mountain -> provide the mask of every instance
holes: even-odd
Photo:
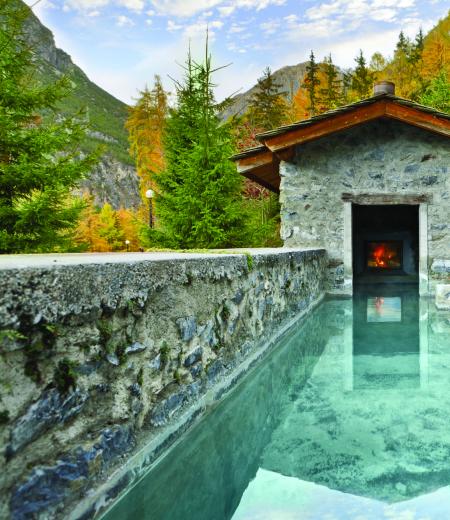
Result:
[[[86,107],[91,126],[91,130],[82,147],[86,153],[101,144],[105,147],[105,152],[99,164],[91,173],[89,179],[84,182],[82,188],[94,195],[97,203],[102,204],[108,201],[114,208],[125,207],[136,207],[140,204],[139,187],[139,180],[132,160],[128,152],[127,130],[123,127],[127,117],[128,106],[108,93],[91,81],[81,69],[73,63],[71,57],[64,51],[56,47],[52,32],[42,24],[30,9],[30,15],[25,22],[25,34],[35,50],[40,73],[44,82],[55,80],[63,74],[67,74],[75,85],[74,89],[70,96],[61,102],[61,113],[75,113],[82,107]],[[16,0],[26,8],[22,0]]]
[[[274,79],[280,86],[279,92],[285,92],[288,99],[291,99],[300,86],[306,73],[307,62],[306,62],[291,66],[286,66],[273,72],[272,72]],[[254,85],[251,89],[241,94],[234,96],[232,101],[222,113],[221,115],[224,120],[230,117],[230,116],[243,114],[248,108],[252,95],[258,90],[258,86]]]

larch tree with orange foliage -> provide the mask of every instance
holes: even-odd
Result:
[[[127,249],[130,251],[138,251],[140,247],[139,232],[141,224],[138,220],[137,214],[131,210],[123,208],[119,208],[116,212],[117,225],[122,232],[124,240],[129,242]]]
[[[450,78],[450,13],[436,25],[424,39],[422,57],[422,74],[426,83],[430,82],[435,78],[440,75],[441,71],[444,71],[447,77]]]
[[[106,239],[101,235],[102,224],[99,217],[99,210],[95,206],[93,197],[87,194],[83,196],[85,207],[82,212],[75,234],[75,242],[80,249],[91,252],[107,252],[111,250]]]
[[[318,103],[319,107],[319,112],[323,112],[337,108],[338,106],[342,104],[342,82],[339,76],[339,72],[332,60],[331,53],[329,56],[324,58],[323,62],[320,66],[318,77],[320,86],[319,93],[319,99]]]
[[[162,171],[164,167],[164,153],[162,139],[168,112],[168,96],[162,85],[160,77],[155,75],[154,87],[150,90],[146,87],[140,94],[135,106],[130,109],[130,114],[125,126],[129,132],[130,152],[135,160],[140,181],[141,199],[145,202],[145,192],[150,188],[154,188],[154,175]]]
[[[294,95],[292,101],[289,112],[292,122],[300,121],[309,118],[308,101],[308,94],[304,88],[300,87]]]

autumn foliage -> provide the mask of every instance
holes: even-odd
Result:
[[[92,197],[85,193],[84,197],[85,205],[80,222],[76,231],[75,240],[79,250],[90,252],[137,251],[140,249],[139,233],[143,223],[139,220],[137,213],[132,210],[121,208],[115,211],[110,204],[106,203],[102,206],[97,206]]]

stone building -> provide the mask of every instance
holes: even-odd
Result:
[[[352,294],[354,283],[383,281],[418,282],[421,294],[434,294],[437,287],[450,283],[450,116],[395,96],[393,83],[383,82],[375,86],[373,97],[309,119],[257,135],[262,145],[233,156],[240,174],[280,194],[281,210],[281,236],[286,247],[325,247],[329,258],[329,291],[333,293]]]

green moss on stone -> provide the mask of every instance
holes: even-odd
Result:
[[[247,265],[248,271],[252,271],[254,266],[254,261],[252,255],[248,252],[243,253],[245,254],[247,262]]]
[[[164,367],[168,362],[169,360],[169,348],[166,341],[164,341],[161,346],[160,351],[161,362]]]
[[[67,358],[65,358],[59,362],[57,367],[54,373],[54,383],[56,387],[61,393],[65,393],[69,391],[69,389],[76,387],[77,375],[75,369],[78,365],[78,363]]]
[[[137,382],[142,388],[143,384],[143,368],[141,367],[137,375]]]
[[[4,425],[8,423],[9,421],[9,411],[7,410],[4,410],[0,411],[0,425]]]

